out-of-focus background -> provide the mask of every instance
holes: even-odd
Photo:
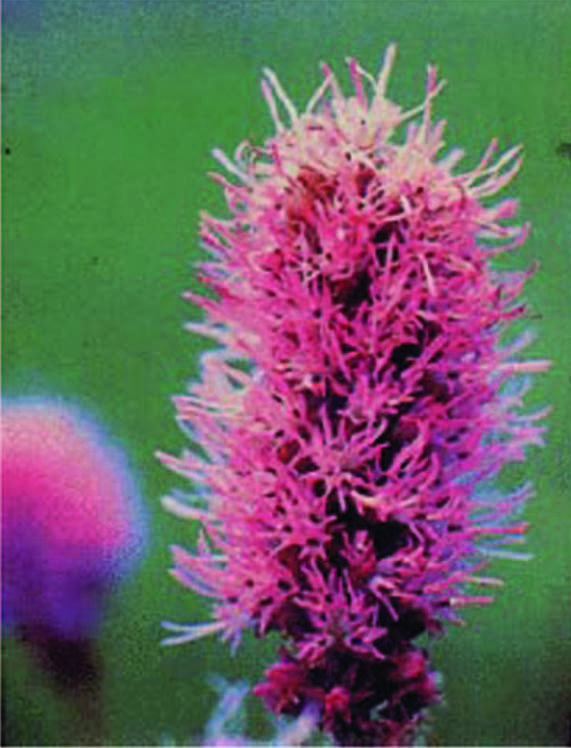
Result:
[[[193,544],[194,528],[163,513],[158,498],[183,482],[156,464],[155,449],[177,452],[186,444],[174,423],[169,395],[183,392],[187,380],[197,375],[197,357],[204,342],[182,331],[182,323],[198,314],[179,299],[184,288],[197,287],[192,264],[203,254],[197,239],[198,211],[224,212],[221,195],[205,174],[216,165],[209,153],[216,145],[230,152],[244,137],[260,143],[273,129],[258,87],[261,67],[271,66],[300,106],[320,82],[319,61],[327,60],[347,83],[346,56],[356,56],[364,67],[377,70],[387,43],[398,42],[398,61],[388,89],[392,98],[407,107],[422,100],[426,63],[435,62],[448,83],[437,104],[437,114],[449,120],[447,143],[466,148],[465,168],[474,164],[493,135],[504,149],[515,143],[525,144],[525,167],[508,192],[521,197],[522,215],[533,223],[532,236],[521,251],[502,260],[503,266],[518,268],[539,260],[540,270],[526,288],[538,337],[531,354],[554,359],[551,372],[539,378],[527,402],[553,405],[546,450],[531,451],[527,463],[504,472],[502,483],[533,478],[538,493],[525,514],[532,524],[528,544],[536,559],[526,563],[496,561],[491,571],[507,579],[494,607],[467,612],[465,629],[451,631],[435,650],[444,679],[445,704],[434,712],[431,745],[563,745],[568,739],[571,710],[570,490],[571,144],[571,3],[566,0],[384,0],[4,0],[2,4],[3,338],[4,395],[64,395],[94,414],[128,452],[149,514],[151,545],[142,565],[110,601],[100,640],[104,662],[103,703],[106,745],[197,744],[218,697],[208,680],[212,675],[258,682],[278,643],[247,636],[235,656],[214,638],[178,648],[161,648],[161,621],[207,621],[209,605],[168,578],[169,543]],[[55,691],[21,644],[3,637],[3,739],[9,745],[78,745],[82,734],[81,718]],[[253,738],[268,738],[268,722],[252,696],[246,729]]]

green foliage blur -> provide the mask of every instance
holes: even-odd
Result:
[[[532,236],[521,251],[502,260],[503,266],[522,268],[537,260],[541,267],[526,289],[538,338],[529,354],[554,360],[550,373],[538,378],[528,403],[553,406],[546,450],[530,450],[528,462],[505,471],[501,483],[532,478],[538,494],[525,513],[532,524],[528,544],[536,559],[527,563],[497,561],[491,571],[507,580],[493,607],[466,613],[466,628],[451,631],[435,648],[436,663],[443,673],[445,704],[433,713],[429,745],[562,745],[567,740],[571,710],[570,482],[571,161],[565,143],[571,143],[571,2],[565,0],[4,0],[2,8],[3,385],[5,395],[33,394],[66,395],[99,417],[130,453],[151,518],[152,546],[140,570],[111,601],[101,639],[105,662],[104,703],[107,745],[197,744],[218,698],[209,677],[258,682],[278,643],[246,637],[235,655],[214,638],[178,648],[161,647],[161,621],[208,621],[209,605],[168,577],[170,543],[193,545],[196,529],[163,513],[159,497],[184,483],[158,466],[154,450],[177,452],[187,444],[175,424],[170,399],[196,375],[204,341],[183,331],[182,324],[199,313],[179,299],[183,289],[198,288],[193,264],[204,255],[196,236],[200,210],[224,213],[221,193],[205,174],[217,167],[209,152],[218,146],[230,153],[243,138],[262,142],[273,130],[258,87],[261,67],[272,66],[300,108],[320,81],[319,62],[326,59],[347,84],[346,57],[355,55],[365,68],[377,70],[388,42],[398,42],[398,57],[388,94],[406,107],[422,100],[426,63],[434,62],[449,83],[436,105],[436,114],[449,120],[447,143],[466,148],[465,168],[472,166],[494,135],[503,150],[521,141],[525,148],[525,167],[508,192],[521,198],[522,216],[533,223]],[[4,740],[12,745],[77,745],[82,742],[81,719],[56,695],[20,645],[7,639],[3,643]],[[267,740],[270,726],[253,696],[246,728],[253,739]]]

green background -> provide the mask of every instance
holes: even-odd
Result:
[[[539,378],[528,402],[553,405],[546,450],[531,450],[526,464],[505,472],[502,483],[532,477],[538,490],[525,515],[532,523],[528,544],[536,559],[528,563],[496,562],[491,570],[508,581],[493,607],[466,613],[467,627],[453,631],[436,647],[435,658],[444,675],[445,704],[433,713],[433,745],[562,745],[567,738],[570,714],[570,421],[571,161],[557,146],[571,140],[571,4],[566,0],[401,0],[177,1],[14,0],[3,3],[3,370],[5,394],[51,394],[71,397],[101,418],[130,454],[151,517],[152,545],[143,567],[112,601],[101,639],[106,662],[105,705],[108,745],[198,742],[218,696],[208,684],[209,674],[257,682],[277,645],[247,636],[234,658],[215,638],[178,648],[161,648],[161,620],[208,620],[208,604],[168,578],[170,542],[193,544],[193,528],[162,513],[158,498],[182,482],[156,464],[154,449],[178,452],[184,445],[169,399],[197,374],[197,356],[203,342],[182,331],[182,323],[198,313],[180,300],[180,292],[195,285],[193,262],[202,255],[197,238],[199,210],[223,211],[222,198],[205,173],[216,165],[209,153],[217,145],[230,152],[244,137],[260,142],[273,131],[259,89],[260,68],[271,65],[300,106],[320,82],[319,62],[327,59],[346,83],[345,57],[355,55],[366,68],[377,70],[385,45],[394,40],[400,45],[389,96],[407,107],[422,100],[426,63],[435,62],[448,83],[437,104],[437,114],[448,119],[447,142],[467,149],[465,168],[472,166],[491,137],[498,136],[502,150],[519,141],[525,145],[525,166],[509,192],[522,198],[522,215],[533,222],[533,234],[523,249],[501,261],[507,267],[523,267],[538,259],[541,269],[526,288],[538,337],[531,354],[554,360],[550,373]],[[5,728],[11,742],[32,745],[79,744],[82,726],[16,644],[4,642]],[[260,706],[250,699],[248,731],[258,738],[268,735]]]

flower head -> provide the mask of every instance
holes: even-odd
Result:
[[[29,636],[72,641],[96,637],[106,595],[141,554],[144,532],[138,505],[139,498],[122,454],[103,439],[101,433],[83,414],[54,400],[21,398],[5,401],[2,412],[2,613],[4,622]]]
[[[525,312],[519,295],[530,272],[502,273],[490,266],[493,256],[522,244],[528,228],[512,224],[518,205],[511,199],[490,206],[485,199],[502,188],[521,167],[519,147],[492,161],[498,144],[494,140],[475,169],[456,174],[462,150],[442,155],[444,122],[431,123],[432,101],[440,89],[434,68],[429,66],[424,103],[407,112],[386,98],[386,85],[396,49],[390,46],[377,79],[349,60],[355,95],[345,98],[332,72],[324,66],[324,81],[300,114],[270,70],[261,84],[277,131],[261,148],[242,143],[232,161],[219,151],[213,152],[233,178],[213,177],[223,185],[231,217],[225,220],[203,215],[201,236],[215,261],[203,264],[203,280],[215,294],[215,299],[187,294],[206,311],[206,321],[188,327],[219,342],[221,347],[202,356],[203,378],[176,400],[179,422],[203,448],[205,457],[187,451],[180,459],[162,455],[164,462],[202,487],[203,503],[197,506],[171,497],[164,503],[182,516],[202,522],[204,529],[195,554],[175,547],[175,576],[186,586],[215,599],[215,623],[180,628],[171,641],[188,640],[216,630],[235,642],[245,626],[261,635],[276,629],[286,641],[280,659],[256,690],[274,712],[297,715],[310,705],[319,709],[321,727],[342,744],[394,744],[409,740],[428,705],[438,700],[438,687],[425,650],[414,642],[421,633],[438,633],[465,605],[490,601],[472,586],[499,583],[477,573],[491,555],[518,556],[505,548],[520,541],[526,524],[509,519],[531,492],[527,485],[506,496],[492,495],[482,487],[506,462],[523,459],[525,445],[541,443],[540,415],[521,413],[525,385],[505,388],[508,377],[547,368],[545,361],[518,361],[513,357],[530,340],[526,333],[508,347],[499,346],[504,326]]]

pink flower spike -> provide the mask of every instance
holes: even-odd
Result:
[[[466,174],[453,173],[464,152],[456,147],[442,157],[444,122],[433,122],[432,109],[442,84],[433,65],[428,67],[424,101],[407,112],[387,98],[387,84],[397,49],[391,44],[376,77],[348,58],[353,91],[346,96],[329,66],[322,65],[323,79],[304,110],[296,108],[272,71],[264,70],[263,90],[275,131],[261,146],[240,146],[234,160],[213,151],[230,176],[221,180],[230,216],[223,221],[204,214],[201,234],[213,261],[201,265],[201,276],[212,297],[187,296],[204,310],[205,321],[189,324],[191,331],[210,337],[220,348],[202,355],[202,380],[175,401],[179,423],[202,448],[179,459],[160,455],[163,462],[199,488],[200,507],[167,498],[165,506],[183,519],[202,523],[204,534],[195,553],[174,550],[175,575],[184,585],[213,599],[214,622],[182,628],[172,643],[216,632],[237,644],[242,629],[250,626],[259,637],[275,630],[285,641],[279,659],[255,690],[273,712],[298,717],[309,711],[339,745],[410,745],[428,707],[439,701],[438,679],[418,638],[462,623],[458,608],[491,603],[491,596],[470,594],[474,587],[497,587],[501,580],[479,574],[490,558],[528,558],[503,546],[522,543],[527,524],[510,519],[532,494],[528,483],[505,496],[488,493],[488,482],[507,462],[523,460],[528,447],[542,444],[544,410],[524,412],[525,387],[506,383],[545,371],[549,361],[518,358],[531,338],[526,332],[505,348],[500,344],[505,328],[526,313],[521,291],[532,272],[501,272],[490,264],[495,255],[518,247],[527,236],[527,226],[514,225],[517,201],[503,198],[496,206],[481,201],[502,189],[521,167],[519,145],[496,158],[498,143],[494,139],[477,166]]]

